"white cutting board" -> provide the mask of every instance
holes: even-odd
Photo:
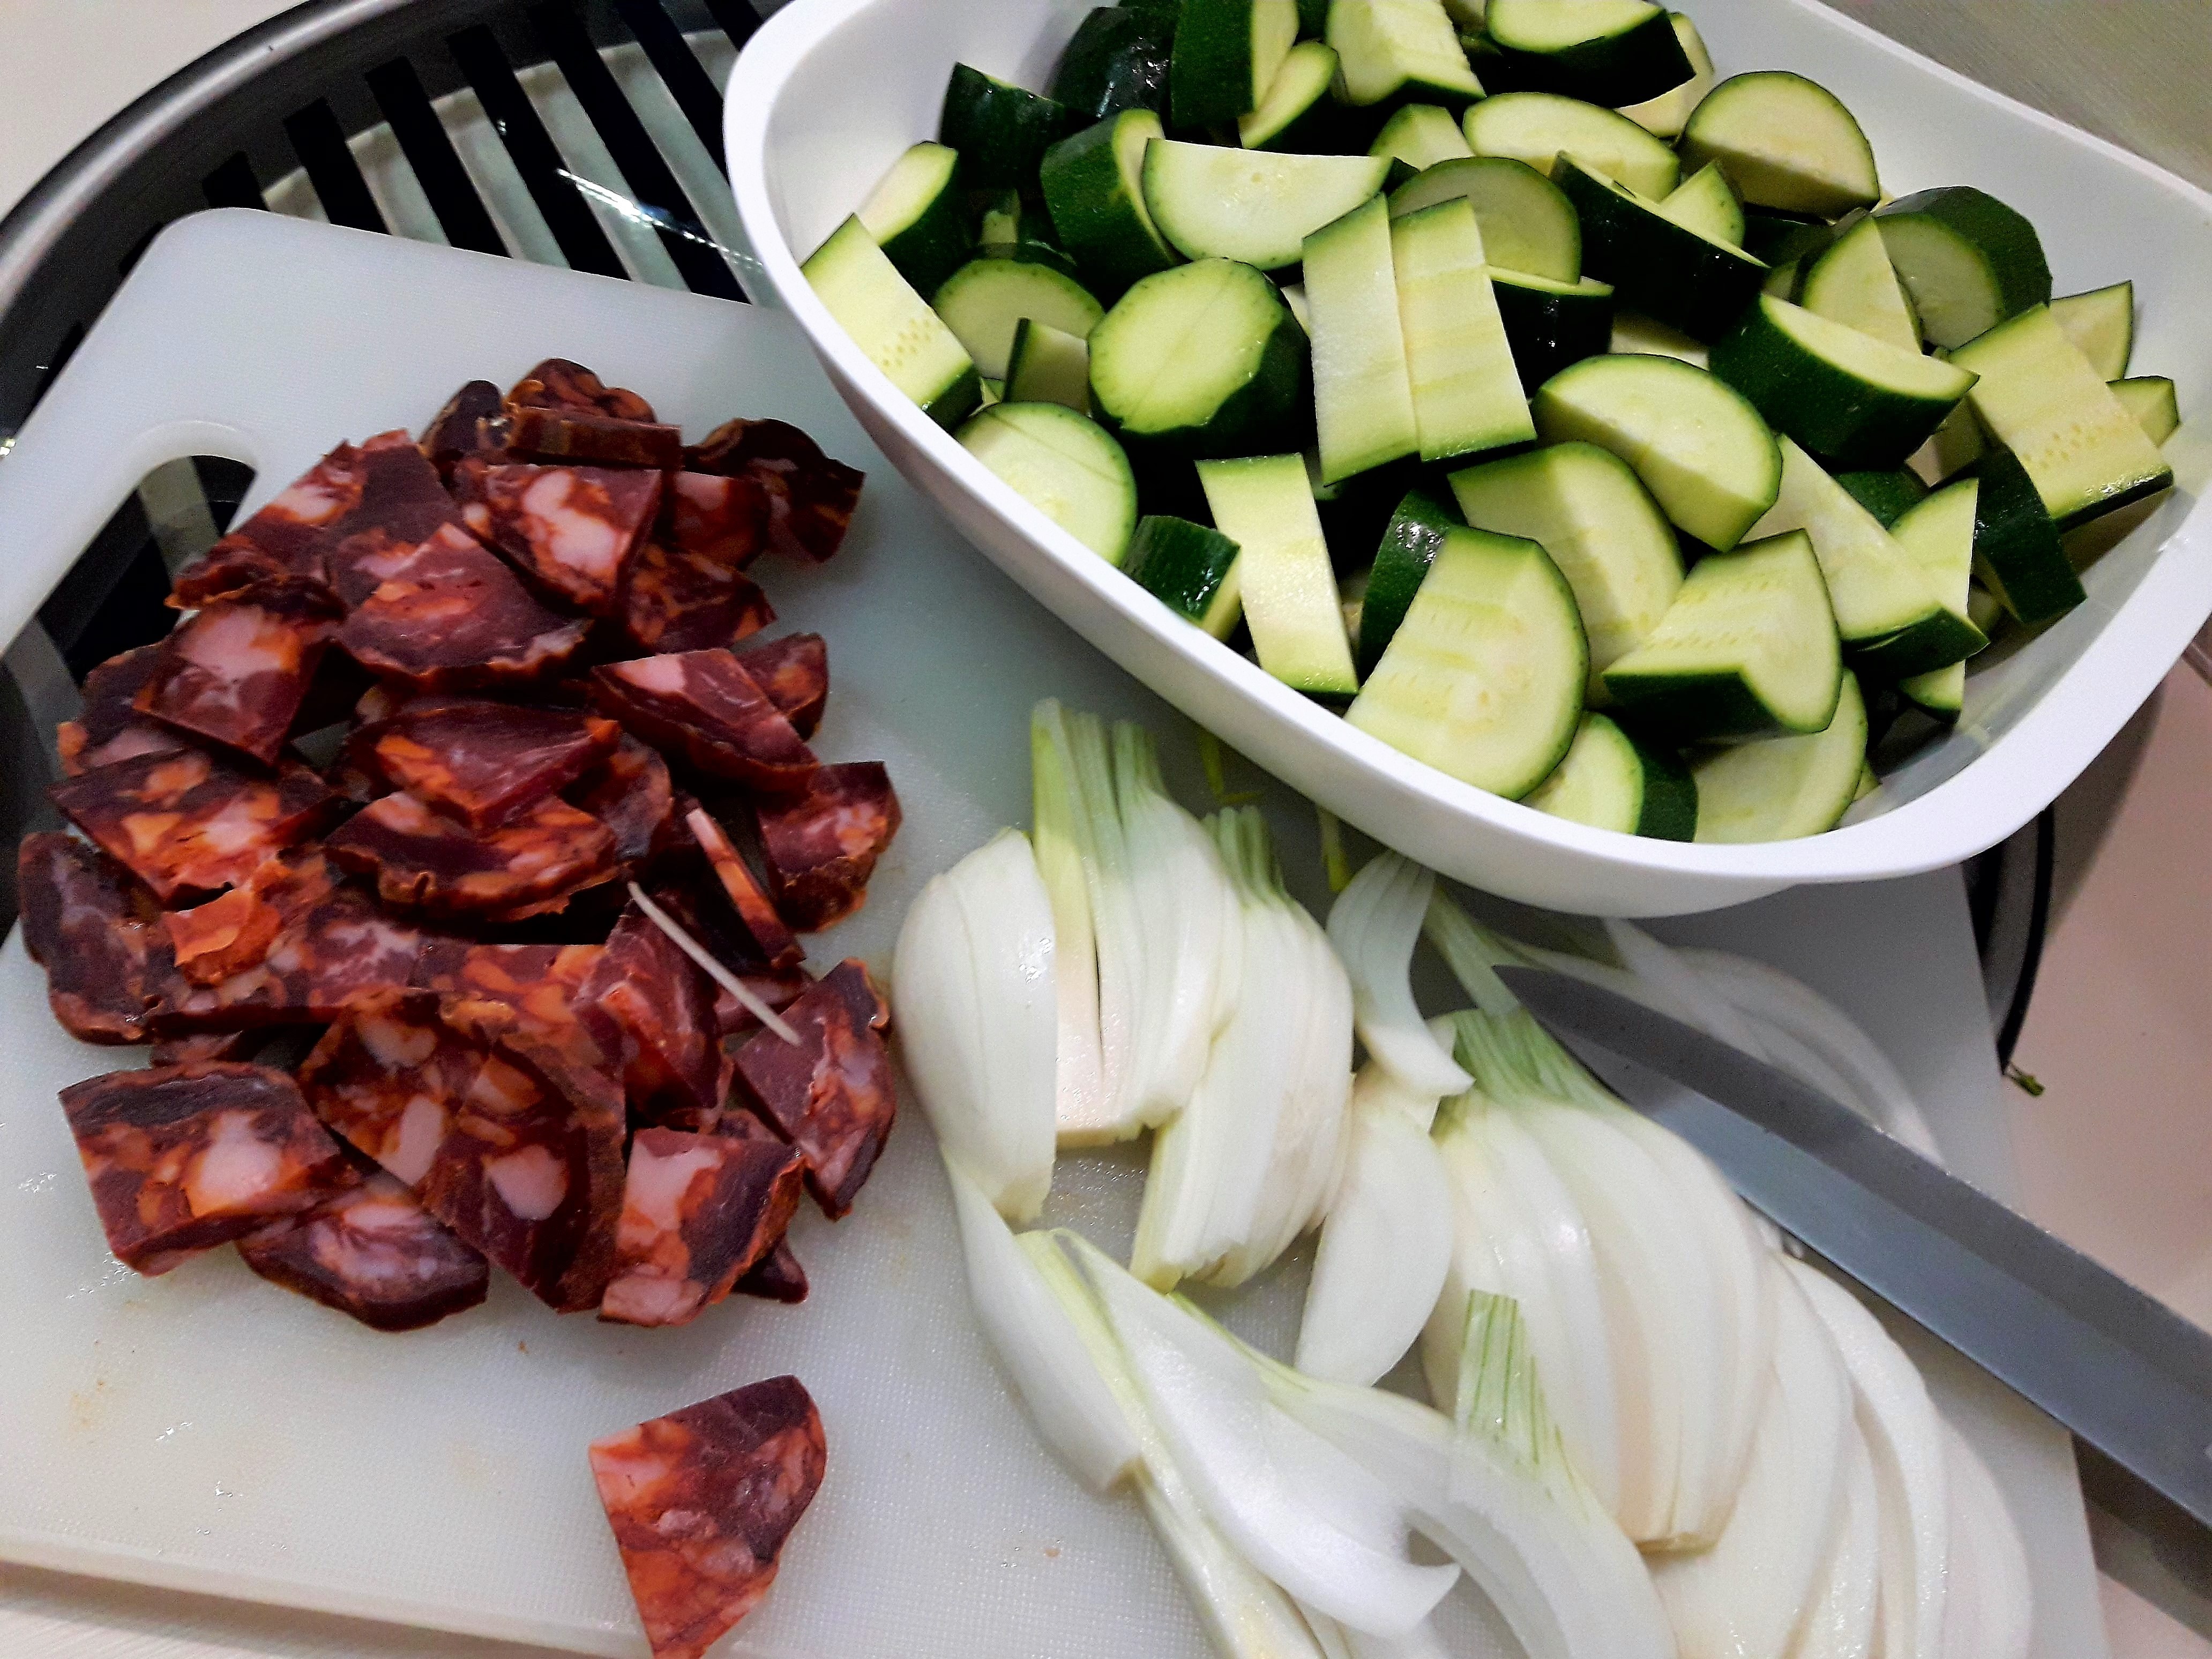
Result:
[[[769,1601],[731,1639],[732,1654],[916,1659],[1201,1659],[1206,1650],[1164,1559],[1131,1506],[1085,1495],[1035,1443],[973,1333],[941,1176],[919,1114],[905,1115],[852,1218],[833,1228],[810,1211],[793,1230],[814,1295],[796,1310],[732,1301],[686,1330],[650,1333],[554,1316],[497,1274],[489,1304],[420,1334],[384,1337],[259,1281],[222,1251],[149,1282],[108,1256],[54,1092],[129,1055],[76,1045],[49,1018],[40,975],[11,938],[0,968],[0,1559],[626,1656],[646,1651],[582,1456],[595,1437],[738,1384],[788,1370],[816,1394],[828,1429],[830,1470]],[[882,968],[897,918],[921,881],[1028,810],[1027,710],[1042,695],[1152,726],[1183,799],[1204,801],[1188,726],[967,550],[877,456],[782,318],[692,296],[243,211],[189,219],[157,240],[0,465],[0,639],[12,637],[115,505],[151,465],[191,452],[228,453],[259,469],[250,509],[338,440],[422,422],[463,379],[507,380],[544,355],[569,356],[641,392],[693,433],[734,413],[788,418],[871,476],[846,550],[819,570],[770,562],[762,576],[787,623],[829,636],[834,691],[818,744],[827,758],[887,761],[907,815],[860,917],[818,943],[817,960],[856,952]],[[2006,1182],[1985,1019],[1957,882],[1942,875],[1881,889],[1808,892],[1680,927],[1785,963],[1857,1012],[1903,1066],[1960,1166],[2002,1191]],[[2087,1539],[2063,1435],[1999,1389],[1944,1373],[1938,1391],[1993,1462],[2032,1540],[2040,1656],[2101,1654]],[[1064,1172],[1056,1206],[1109,1241],[1129,1212],[1133,1165],[1107,1160]],[[1249,1334],[1280,1341],[1296,1315],[1301,1259],[1224,1310]],[[1311,815],[1279,790],[1269,795],[1293,878],[1315,896]],[[1463,1604],[1464,1653],[1500,1652],[1493,1622]]]

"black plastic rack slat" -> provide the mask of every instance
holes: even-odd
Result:
[[[331,223],[389,234],[388,227],[353,157],[344,131],[327,101],[319,100],[284,118],[283,128]]]
[[[616,9],[718,168],[727,174],[720,137],[722,98],[682,33],[656,0],[614,0]]]
[[[762,20],[749,0],[705,0],[706,9],[734,45],[741,49],[758,27]]]
[[[252,168],[244,151],[235,152],[205,176],[202,184],[203,194],[211,208],[234,207],[266,210],[266,203]]]
[[[452,246],[487,253],[506,255],[510,252],[462,162],[410,62],[399,58],[368,70],[364,77]]]

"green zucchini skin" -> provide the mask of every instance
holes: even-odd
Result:
[[[1621,301],[1701,340],[1714,340],[1735,325],[1759,296],[1768,268],[1743,252],[1717,244],[1667,219],[1648,204],[1625,195],[1610,182],[1563,155],[1553,176],[1576,209],[1583,229],[1584,271],[1615,286]]]
[[[1457,513],[1432,494],[1418,489],[1407,494],[1384,530],[1370,574],[1361,611],[1358,659],[1362,680],[1371,672],[1402,622],[1449,527],[1464,524]]]
[[[1895,201],[1875,210],[1901,282],[1918,313],[1929,343],[1954,349],[2008,319],[2052,299],[2052,278],[2039,234],[2025,216],[1984,191],[1964,185],[1934,188]],[[1912,255],[1911,221],[1922,220],[1978,260],[1990,290],[1988,310],[1975,309],[1955,317],[1943,294],[1931,288],[1931,276]]]
[[[1929,487],[1916,474],[1902,467],[1894,469],[1856,471],[1836,473],[1836,482],[1852,495],[1885,528],[1890,528],[1902,514],[1929,495]]]
[[[1698,812],[1698,794],[1694,777],[1676,755],[1642,740],[1624,727],[1624,734],[1634,746],[1644,766],[1644,798],[1635,834],[1648,838],[1687,842],[1694,840]]]
[[[1498,19],[1492,17],[1487,33],[1520,88],[1561,94],[1611,109],[1641,103],[1692,80],[1696,73],[1663,7],[1622,33],[1589,39],[1551,52],[1525,51],[1498,33]]]
[[[1309,346],[1305,332],[1274,286],[1261,273],[1225,260],[1206,260],[1175,267],[1135,283],[1091,333],[1093,416],[1110,432],[1131,445],[1192,459],[1225,458],[1299,450],[1310,435],[1311,406]],[[1210,279],[1209,268],[1223,266],[1246,273],[1243,282],[1273,302],[1267,337],[1244,379],[1203,420],[1170,426],[1136,423],[1127,410],[1116,408],[1104,385],[1118,331],[1159,301],[1172,285]]]
[[[1088,125],[1128,108],[1164,109],[1168,100],[1169,71],[1175,33],[1174,11],[1115,6],[1094,9],[1086,17],[1065,51],[1051,88],[1051,96],[1066,109],[1071,123]]]
[[[1974,533],[1976,573],[2016,621],[2033,627],[2052,620],[2082,603],[2087,595],[2061,544],[2058,532],[2024,466],[2009,450],[1992,447],[1972,471],[1979,481]]]
[[[1492,267],[1492,288],[1525,393],[1531,395],[1554,374],[1575,362],[1609,352],[1614,312],[1614,294],[1609,285],[1590,280],[1572,289],[1559,284],[1542,284]]]
[[[1036,191],[1039,166],[1046,151],[1069,131],[1068,113],[1058,101],[997,80],[963,64],[956,64],[948,80],[939,124],[938,141],[960,152],[962,184],[973,189]]]
[[[1133,580],[1186,619],[1204,628],[1232,577],[1240,550],[1237,543],[1209,526],[1170,515],[1150,515],[1139,521],[1128,544],[1121,567]]]
[[[1039,175],[1046,205],[1060,242],[1074,259],[1079,275],[1102,299],[1115,299],[1141,278],[1170,269],[1180,261],[1152,225],[1139,190],[1130,190],[1116,150],[1116,136],[1126,125],[1151,133],[1158,127],[1155,114],[1133,110],[1118,112],[1054,145],[1044,155]]]

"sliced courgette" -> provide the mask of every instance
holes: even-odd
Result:
[[[1669,17],[1693,76],[1680,86],[1646,101],[1620,109],[1619,112],[1660,138],[1671,141],[1679,137],[1691,114],[1711,90],[1717,78],[1711,56],[1692,19],[1678,11]]]
[[[1980,336],[2008,318],[2051,300],[2051,277],[2039,235],[2027,218],[1982,191],[1968,186],[1951,186],[1922,191],[1880,208],[1875,215],[1895,271],[1911,301],[1925,341],[1936,347],[1954,349]]]
[[[1040,171],[1042,192],[1054,227],[1088,285],[1103,298],[1115,298],[1137,280],[1173,266],[1179,258],[1158,232],[1144,204],[1142,174],[1147,145],[1164,135],[1159,116],[1149,109],[1129,109],[1109,117],[1054,146],[1044,156]]]
[[[1278,153],[1157,139],[1147,147],[1143,175],[1146,204],[1154,223],[1170,245],[1190,258],[1232,258],[1263,271],[1297,264],[1305,236],[1340,216],[1379,191],[1388,170],[1387,158]]]
[[[1473,205],[1460,198],[1389,222],[1394,274],[1421,459],[1425,463],[1448,462],[1534,439],[1534,428],[1484,260],[1484,248]]]
[[[1331,94],[1339,70],[1335,52],[1320,41],[1303,41],[1291,49],[1257,109],[1237,120],[1239,145],[1246,149],[1303,153],[1329,153],[1344,148],[1342,116]]]
[[[1523,799],[1523,804],[1560,818],[1617,832],[1680,842],[1692,840],[1698,816],[1694,780],[1675,755],[1637,740],[1605,714],[1585,714],[1566,756],[1543,784]]]
[[[1155,514],[1139,520],[1130,539],[1123,567],[1132,580],[1180,615],[1218,639],[1225,639],[1235,629],[1242,615],[1240,550],[1236,542],[1214,529],[1178,517]]]
[[[1975,469],[1978,485],[1974,547],[1977,577],[2014,619],[2029,627],[2042,624],[2071,610],[2087,598],[2080,580],[2063,551],[2057,531],[2029,474],[2014,453],[2001,447],[1987,452]]]
[[[975,252],[982,257],[1014,259],[1047,265],[1072,279],[1078,278],[1078,264],[1060,243],[1047,211],[1017,191],[995,191],[980,216]]]
[[[2124,378],[2132,350],[2134,331],[2134,302],[2132,282],[2124,282],[2096,290],[2051,300],[2051,309],[2054,319],[2107,383]]]
[[[1671,357],[1704,371],[1709,368],[1711,351],[1705,344],[1680,331],[1635,311],[1616,310],[1608,349],[1615,355],[1644,355]]]
[[[1916,473],[1905,468],[1838,472],[1835,481],[1855,498],[1885,528],[1893,527],[1896,519],[1929,496],[1929,488]]]
[[[1085,338],[1025,316],[1017,325],[1010,350],[1004,388],[1006,400],[1012,403],[1054,403],[1085,415],[1089,412],[1089,355]]]
[[[1890,528],[1894,539],[1921,572],[1931,590],[1954,618],[1954,634],[1961,647],[1957,660],[1962,661],[1987,646],[1987,636],[1970,618],[1969,604],[1974,561],[1974,538],[1979,487],[1977,480],[1967,479],[1946,486],[1902,514]]]
[[[1410,607],[1449,529],[1462,522],[1452,510],[1425,491],[1407,491],[1386,525],[1364,592],[1358,643],[1358,665],[1363,678],[1371,675]]]
[[[938,141],[959,153],[962,185],[973,189],[1035,189],[1042,155],[1075,125],[1064,106],[1054,100],[999,80],[964,64],[956,64],[950,76],[941,109]]]
[[[1639,725],[1674,743],[1687,743],[1774,732],[1818,732],[1831,725],[1844,675],[1828,592],[1808,536],[1794,532],[1703,557],[1692,568],[1671,607],[1643,644],[1613,664],[1603,678],[1613,702]]]
[[[1741,249],[1747,231],[1742,205],[1717,163],[1709,163],[1653,205],[1665,217],[1708,240]]]
[[[1531,405],[1540,435],[1548,443],[1582,439],[1608,450],[1627,463],[1674,524],[1712,549],[1731,549],[1775,503],[1782,483],[1782,454],[1771,429],[1742,396],[1705,371],[1667,356],[1607,355],[1573,365],[1544,385]]]
[[[1747,204],[1834,218],[1854,209],[1872,206],[1882,196],[1873,151],[1856,118],[1834,94],[1807,78],[1787,71],[1770,70],[1737,76],[1718,84],[1698,105],[1682,131],[1681,147],[1685,164],[1693,167],[1719,161]]]
[[[1695,70],[1665,9],[1645,0],[1492,0],[1486,11],[1485,28],[1523,83],[1611,107],[1638,103],[1672,90],[1693,78]]]
[[[1121,564],[1136,520],[1137,487],[1126,455],[1111,436],[1086,417],[1057,403],[1003,402],[985,409],[964,424],[957,434],[960,443],[1028,501],[1109,563]]]
[[[1079,283],[1049,266],[1024,260],[987,258],[970,261],[939,288],[933,306],[957,337],[982,375],[993,379],[1005,379],[1017,324],[1024,318],[1031,318],[1080,337],[1086,337],[1104,313],[1102,306]]]
[[[1571,588],[1536,543],[1467,528],[1446,528],[1420,589],[1346,718],[1351,725],[1455,778],[1512,799],[1526,794],[1549,775],[1570,748],[1581,714],[1589,656]]]
[[[1089,125],[1129,108],[1164,109],[1167,102],[1176,9],[1115,7],[1100,7],[1089,13],[1064,52],[1050,89],[1051,96],[1068,111],[1071,123]]]
[[[1184,0],[1177,21],[1172,49],[1170,82],[1172,117],[1177,128],[1201,129],[1229,124],[1259,107],[1297,37],[1298,20],[1295,0]]]
[[[1796,301],[1816,314],[1876,338],[1900,350],[1917,355],[1923,349],[1919,329],[1910,301],[1891,262],[1880,224],[1871,217],[1862,217],[1841,234],[1807,269]]]
[[[1610,285],[1589,277],[1570,285],[1492,265],[1491,270],[1493,292],[1523,391],[1532,395],[1544,382],[1572,363],[1612,350],[1615,294]]]
[[[1382,107],[1403,102],[1422,102],[1457,109],[1482,96],[1484,91],[1460,46],[1453,23],[1437,0],[1330,0],[1325,38],[1340,56],[1343,97],[1354,107]]]
[[[1392,112],[1370,148],[1370,155],[1402,161],[1419,173],[1446,161],[1468,159],[1472,156],[1458,118],[1449,111],[1436,105],[1408,104]]]
[[[1834,718],[1819,734],[1765,739],[1717,750],[1696,760],[1692,768],[1698,799],[1698,842],[1716,843],[1767,842],[1801,838],[1833,830],[1858,794],[1866,770],[1864,758],[1869,731],[1864,698],[1855,678],[1844,675]]]
[[[2173,471],[2142,429],[2045,307],[2038,307],[2008,320],[1953,353],[1953,363],[1980,375],[1970,395],[1975,414],[1990,435],[2016,454],[2061,532],[2171,486]]]
[[[1271,282],[1248,264],[1209,258],[1147,276],[1131,288],[1090,333],[1093,411],[1111,431],[1167,453],[1197,457],[1273,453],[1300,441],[1308,352],[1305,334]]]
[[[805,264],[804,273],[815,294],[866,356],[902,393],[942,425],[954,428],[976,407],[981,394],[977,368],[958,338],[906,281],[854,216],[848,218]]]
[[[1480,224],[1486,259],[1492,266],[1571,285],[1582,276],[1582,236],[1576,211],[1557,184],[1524,162],[1500,156],[1456,158],[1438,162],[1390,192],[1389,212],[1395,219],[1459,197],[1472,202]]]
[[[1735,325],[1759,295],[1767,267],[1740,249],[1717,241],[1667,216],[1656,204],[1564,154],[1553,175],[1575,208],[1583,228],[1584,270],[1614,286],[1622,302],[1701,339],[1712,339]]]
[[[858,218],[902,276],[919,294],[931,294],[969,258],[971,244],[957,185],[958,153],[941,144],[926,142],[909,147],[878,182],[858,210]]]
[[[1398,298],[1390,222],[1382,199],[1376,197],[1305,239],[1304,258],[1304,285],[1312,337],[1312,372],[1322,480],[1331,484],[1419,452],[1419,435]]]
[[[1261,666],[1277,679],[1308,695],[1352,696],[1358,688],[1329,555],[1302,458],[1293,455],[1200,461],[1196,468],[1218,530],[1239,545],[1239,582],[1243,611]]]
[[[1924,675],[1911,677],[1899,682],[1897,689],[1905,700],[1936,720],[1948,725],[1955,723],[1962,712],[1966,678],[1966,665],[1962,662]]]
[[[1899,465],[1925,442],[1977,383],[1975,373],[1960,364],[1905,349],[1772,296],[1761,295],[1733,331],[1714,343],[1711,370],[1745,395],[1777,430],[1790,435],[1824,460],[1848,469]]]
[[[2109,389],[2142,427],[2154,445],[2162,446],[2180,425],[2175,383],[2166,377],[2140,377],[2113,381]]]
[[[1477,156],[1504,156],[1522,161],[1551,178],[1559,155],[1567,152],[1589,168],[1626,185],[1648,198],[1662,198],[1680,183],[1680,164],[1674,150],[1632,121],[1611,111],[1573,99],[1540,92],[1511,92],[1488,98],[1469,108],[1463,121],[1468,143]]]
[[[1574,592],[1588,639],[1590,661],[1589,702],[1602,702],[1603,672],[1650,636],[1674,603],[1684,580],[1682,556],[1674,531],[1628,465],[1607,450],[1585,442],[1566,442],[1455,472],[1449,479],[1457,504],[1469,526],[1537,541],[1552,557]]]

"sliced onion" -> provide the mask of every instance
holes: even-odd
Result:
[[[1058,1138],[1066,1145],[1097,1144],[1115,1139],[1111,1102],[1106,1094],[1102,1043],[1097,922],[1092,912],[1087,866],[1095,860],[1091,823],[1079,788],[1066,712],[1055,699],[1038,702],[1031,719],[1034,854],[1052,906],[1055,934],[1055,996],[1059,1012],[1055,1067],[1055,1108]]]
[[[1956,1430],[1946,1423],[1945,1441],[1951,1521],[1949,1571],[1942,1650],[1944,1659],[2027,1659],[2032,1632],[2033,1594],[2025,1551],[2008,1510],[1989,1469]]]
[[[1872,1462],[1863,1437],[1854,1425],[1846,1437],[1843,1508],[1835,1538],[1817,1580],[1813,1599],[1790,1650],[1790,1659],[1872,1659],[1881,1638],[1877,1604],[1882,1589],[1879,1505]]]
[[[1651,985],[1663,997],[1677,1004],[1677,1017],[1746,1054],[1762,1060],[1768,1058],[1751,1028],[1726,998],[1717,994],[1668,945],[1628,921],[1608,919],[1603,926],[1624,966]]]
[[[1334,900],[1328,921],[1328,935],[1351,979],[1357,1030],[1370,1055],[1412,1091],[1443,1097],[1463,1092],[1472,1080],[1430,1033],[1420,1015],[1410,986],[1412,958],[1436,884],[1433,872],[1388,851],[1368,863]]]

